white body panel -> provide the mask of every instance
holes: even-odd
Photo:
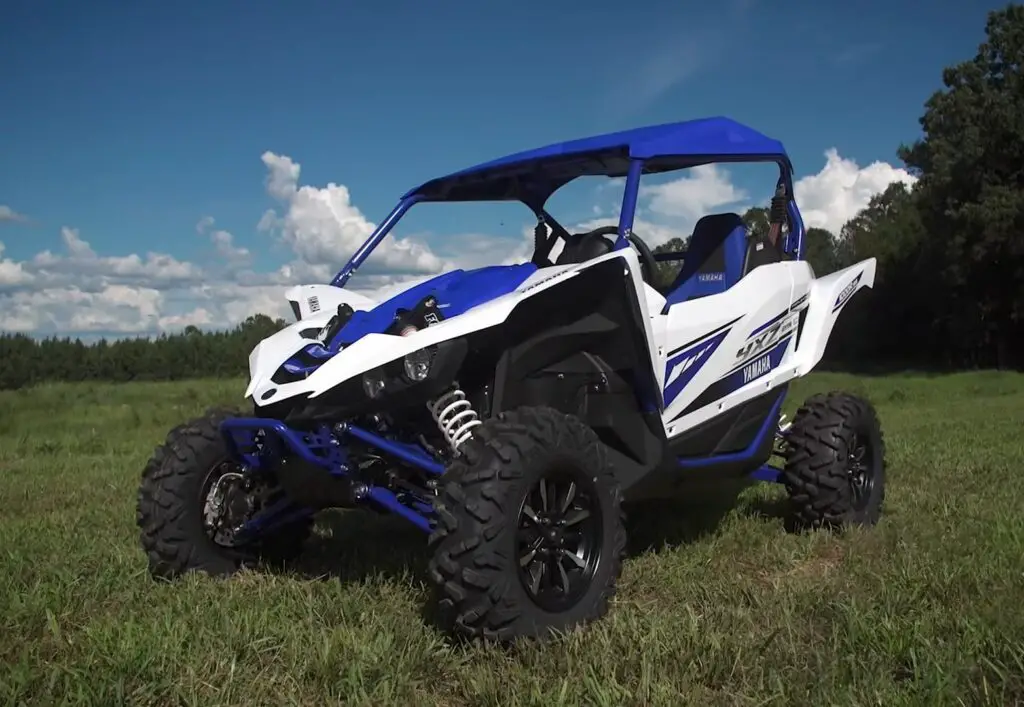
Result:
[[[285,295],[287,300],[298,305],[300,313],[298,318],[303,320],[327,311],[333,314],[341,303],[347,303],[355,310],[364,310],[372,308],[376,305],[377,301],[368,297],[352,291],[328,285],[317,284],[295,286],[286,291]]]
[[[681,303],[671,307],[664,317],[665,336],[660,347],[667,354],[729,324],[728,332],[677,397],[667,401],[662,418],[670,438],[795,378],[808,374],[821,359],[837,317],[846,303],[860,288],[873,286],[877,261],[871,258],[816,280],[809,265],[801,261],[781,262],[758,267],[726,292]],[[691,406],[710,386],[723,383],[733,373],[740,385],[725,385],[726,394],[698,407]],[[806,310],[805,320],[797,342],[797,328],[802,310]],[[664,354],[660,365],[665,366],[670,357]],[[668,386],[676,375],[673,371],[668,374]],[[778,328],[764,325],[778,320]],[[770,356],[772,348],[778,346],[777,355]]]
[[[361,295],[328,285],[299,287],[289,290],[288,298],[300,303],[302,319],[260,343],[249,358],[251,380],[246,393],[263,406],[303,393],[316,397],[350,379],[421,348],[503,323],[519,303],[542,291],[557,286],[597,263],[622,257],[624,276],[632,277],[636,291],[644,294],[638,302],[644,321],[653,372],[659,388],[665,391],[662,419],[669,438],[812,370],[822,357],[836,318],[850,297],[860,289],[874,285],[876,261],[872,258],[816,280],[808,263],[791,261],[764,265],[753,270],[726,292],[676,304],[663,313],[666,298],[642,282],[637,255],[630,249],[623,249],[581,264],[543,268],[529,277],[515,290],[406,337],[370,333],[344,349],[303,380],[280,385],[269,379],[288,358],[311,342],[298,332],[327,324],[339,304],[346,301],[355,309],[368,309],[376,303]],[[806,309],[797,347],[796,329],[802,310]],[[309,306],[310,296],[318,298],[318,312]],[[720,395],[707,392],[713,387]]]
[[[462,314],[405,337],[382,334],[367,334],[325,363],[306,379],[286,384],[275,384],[269,379],[287,359],[312,341],[300,336],[299,331],[316,326],[325,326],[339,303],[360,296],[339,288],[330,288],[343,293],[331,309],[321,302],[321,311],[286,328],[261,342],[249,357],[250,381],[245,397],[254,396],[259,405],[269,404],[300,394],[309,394],[314,397],[378,366],[430,345],[501,324],[519,303],[546,289],[556,286],[582,271],[599,263],[616,258],[625,259],[623,273],[632,277],[637,292],[644,292],[638,258],[631,249],[623,249],[580,264],[550,267],[538,270],[513,291],[482,304]],[[653,336],[646,298],[641,298],[639,303],[646,325],[647,340],[651,342]],[[651,365],[656,363],[653,350]]]
[[[726,409],[764,392],[771,385],[761,381],[749,390],[740,389],[712,405],[706,406],[670,424],[691,403],[710,385],[732,369],[736,361],[736,352],[755,328],[789,307],[793,299],[793,280],[790,263],[776,263],[757,268],[726,292],[677,304],[671,307],[665,317],[665,342],[663,347],[665,355],[683,345],[738,319],[725,338],[677,397],[667,403],[662,415],[668,436],[704,421]],[[664,369],[668,359],[666,355],[660,364]],[[671,381],[675,371],[668,374]]]

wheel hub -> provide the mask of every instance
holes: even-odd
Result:
[[[236,546],[238,532],[253,515],[260,505],[252,486],[251,480],[237,471],[231,470],[220,471],[229,467],[221,466],[211,471],[204,500],[203,524],[207,535],[217,544],[226,547]]]
[[[853,497],[853,502],[855,509],[862,510],[870,501],[874,486],[874,477],[873,470],[870,464],[870,447],[867,441],[855,436],[852,441],[847,459],[848,479]]]
[[[540,479],[527,495],[520,510],[516,540],[521,582],[532,600],[545,610],[560,611],[572,606],[588,588],[600,557],[601,529],[598,507],[591,495],[582,491],[579,482],[566,474],[550,474]]]

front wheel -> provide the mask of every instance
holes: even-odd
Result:
[[[304,518],[276,530],[266,538],[246,541],[237,536],[237,529],[260,512],[282,498],[282,492],[269,480],[250,480],[230,459],[227,447],[219,431],[220,423],[232,413],[225,411],[211,411],[206,415],[178,426],[169,433],[164,444],[157,448],[144,469],[138,494],[137,519],[142,547],[147,556],[150,575],[167,580],[194,571],[217,576],[230,574],[259,562],[284,563],[298,556],[311,530],[312,519]]]
[[[781,478],[790,495],[797,526],[814,528],[838,528],[854,525],[875,525],[879,520],[883,503],[886,468],[884,439],[876,412],[868,401],[846,393],[834,392],[812,396],[800,407],[786,435],[786,464]]]
[[[464,446],[464,453],[449,468],[435,505],[438,523],[428,542],[432,550],[429,574],[438,591],[439,620],[444,628],[464,637],[506,641],[521,637],[541,637],[598,619],[606,613],[620,571],[626,541],[620,491],[602,445],[593,431],[574,417],[546,408],[520,408],[484,422]]]

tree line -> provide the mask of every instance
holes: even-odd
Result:
[[[89,344],[76,339],[54,337],[38,340],[22,334],[0,334],[0,389],[13,389],[50,381],[104,381],[123,382],[145,380],[176,380],[205,377],[227,377],[244,375],[248,370],[248,355],[260,341],[285,326],[285,321],[257,313],[229,331],[203,331],[191,326],[176,334],[165,334],[155,338],[126,338],[109,341],[105,339]]]
[[[850,370],[898,368],[1024,368],[1024,90],[1024,5],[1012,4],[987,15],[985,38],[974,57],[942,71],[943,86],[925,102],[919,140],[898,147],[897,155],[918,179],[913,188],[893,183],[836,234],[814,228],[807,231],[807,258],[819,277],[868,257],[878,258],[875,287],[856,296],[838,321],[823,365]],[[159,380],[245,375],[249,353],[258,342],[286,324],[259,313],[230,331],[200,331],[192,326],[181,333],[150,339],[103,340],[90,344],[67,338],[34,339],[20,334],[0,334],[0,390],[56,380]],[[743,216],[751,232],[767,227],[767,208],[752,208]],[[685,249],[685,243],[675,239],[655,250],[669,251]]]

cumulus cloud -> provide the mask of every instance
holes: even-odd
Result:
[[[665,243],[674,238],[687,238],[699,218],[707,214],[729,210],[743,213],[749,206],[750,196],[745,190],[733,184],[730,172],[721,165],[702,165],[685,171],[681,177],[658,183],[641,185],[638,208],[634,218],[633,231],[652,248]],[[594,206],[594,218],[575,225],[572,230],[579,232],[610,224],[617,224],[619,216],[622,180],[614,180],[616,184],[604,183],[599,189],[603,203]],[[614,202],[603,201],[609,193],[614,194]]]
[[[96,291],[84,291],[76,286],[43,289],[38,291],[24,290],[16,291],[4,298],[0,314],[0,329],[8,331],[70,333],[111,332],[128,333],[149,333],[156,328],[164,295],[155,288],[109,284]]]
[[[144,333],[158,330],[166,292],[199,283],[203,276],[203,269],[195,264],[178,260],[170,255],[150,252],[145,255],[99,256],[80,235],[78,229],[63,227],[60,233],[65,250],[59,254],[46,249],[24,262],[2,257],[4,248],[0,244],[0,330],[67,334],[97,332]]]
[[[201,235],[206,234],[211,227],[215,224],[215,219],[212,217],[207,215],[202,217],[197,223],[196,228],[197,233]]]
[[[203,236],[208,236],[218,254],[229,264],[233,266],[247,263],[250,259],[250,251],[246,248],[234,245],[234,236],[229,232],[221,229],[211,230],[215,223],[215,219],[210,216],[203,216],[196,225],[196,232]]]
[[[59,284],[71,280],[76,281],[88,289],[101,289],[111,284],[160,288],[172,287],[199,281],[203,276],[202,268],[192,263],[178,260],[167,254],[148,252],[144,257],[134,253],[126,256],[100,256],[92,248],[88,242],[81,238],[78,229],[63,226],[60,233],[66,253],[56,254],[48,250],[41,251],[23,266],[42,284]]]
[[[62,335],[99,334],[150,334],[192,327],[227,328],[258,312],[277,317],[291,317],[283,289],[297,283],[326,282],[376,227],[356,206],[346,185],[331,183],[320,187],[300,184],[301,166],[289,157],[266,151],[261,157],[265,168],[264,190],[278,205],[260,218],[256,234],[268,234],[289,246],[292,256],[273,270],[253,270],[251,254],[228,230],[217,228],[214,216],[201,216],[196,225],[196,234],[210,244],[217,255],[201,265],[158,252],[99,254],[75,227],[60,229],[61,248],[19,260],[9,256],[0,242],[0,330]],[[420,279],[449,268],[523,262],[532,253],[533,225],[525,223],[520,239],[495,238],[479,232],[447,236],[443,254],[420,239],[393,234],[379,246],[350,285],[364,294],[377,298],[413,279]],[[754,198],[735,184],[729,171],[719,165],[692,169],[681,178],[644,187],[633,229],[653,247],[674,237],[687,237],[699,216],[725,210],[741,212],[754,203],[767,203],[769,195]],[[800,179],[794,187],[808,226],[825,227],[834,233],[892,181],[914,182],[906,171],[878,161],[863,167],[829,149],[822,171]],[[596,193],[594,212],[580,223],[564,223],[573,233],[618,222],[618,202],[603,188]],[[621,190],[621,179],[605,186]]]
[[[665,183],[642,188],[640,196],[649,198],[648,207],[654,214],[683,218],[693,222],[709,212],[726,205],[735,205],[747,199],[748,194],[731,183],[729,174],[719,165],[710,164],[696,167],[687,171],[686,176]]]
[[[341,266],[377,227],[352,203],[348,187],[332,182],[321,188],[298,184],[301,166],[290,158],[267,151],[261,157],[268,171],[265,182],[268,194],[283,204],[283,215],[273,210],[265,212],[258,225],[261,230],[275,232],[305,263]],[[440,272],[446,263],[423,243],[392,234],[374,250],[364,267],[367,272],[382,271],[414,274]]]
[[[826,164],[820,172],[802,178],[794,183],[794,194],[807,227],[824,228],[837,236],[843,225],[866,207],[873,196],[885,190],[890,183],[901,182],[910,186],[918,180],[906,170],[880,161],[874,162],[862,168],[852,159],[842,158],[834,147],[825,152]]]
[[[26,270],[23,263],[14,261],[13,259],[3,257],[5,246],[3,242],[0,242],[0,293],[19,287],[25,286],[32,282],[34,276]]]
[[[19,213],[9,206],[5,205],[0,205],[0,223],[11,222],[28,222],[28,217],[23,214]]]

